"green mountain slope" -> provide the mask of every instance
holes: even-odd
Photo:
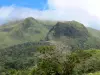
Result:
[[[54,26],[53,27],[49,32],[46,38],[48,40],[60,41],[71,47],[72,50],[77,49],[83,49],[96,48],[100,48],[100,43],[99,39],[95,38],[93,34],[90,30],[86,30],[88,29],[82,24],[78,22],[74,21],[69,21],[65,22],[59,22]]]
[[[2,26],[0,26],[0,48],[1,48],[14,45],[17,44],[28,42],[31,42],[29,41],[33,42],[37,41],[44,40],[44,38],[48,32],[49,30],[55,22],[51,22],[39,20],[37,20],[31,17],[25,19],[24,20],[13,22],[8,23]]]
[[[100,39],[100,31],[89,27],[87,27],[89,33],[93,36],[99,39]]]
[[[31,17],[27,18],[22,20],[9,22],[4,25],[0,26],[0,48],[3,48],[19,44],[29,42],[37,42],[41,40],[45,40],[45,36],[46,38],[46,40],[63,41],[61,42],[69,45],[73,48],[75,47],[75,49],[88,48],[98,48],[100,41],[97,39],[100,39],[100,33],[99,33],[100,31],[90,28],[87,28],[82,24],[78,22],[74,21],[69,21],[61,22],[46,20],[37,20]]]
[[[97,74],[100,74],[96,71],[99,71],[100,69],[100,45],[100,31],[91,28],[87,28],[82,24],[78,22],[74,21],[59,22],[55,21],[39,20],[37,20],[31,17],[30,17],[23,20],[10,22],[2,26],[0,26],[0,75],[44,75],[49,75],[53,74],[60,75],[80,75],[89,73],[97,72]],[[70,49],[73,50],[77,50],[75,51],[69,51]],[[96,49],[91,49],[91,48],[95,48]],[[83,50],[86,49],[85,51]]]
[[[64,23],[60,22],[59,22],[50,30],[49,35],[52,34],[50,35],[54,35],[54,37],[59,38],[61,37],[59,36],[64,36],[73,38],[82,37],[88,37],[89,35],[87,29],[81,24],[75,21],[70,21],[66,22],[62,22]],[[49,36],[48,39],[50,39]]]

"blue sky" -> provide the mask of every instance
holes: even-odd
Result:
[[[35,19],[50,20],[65,21],[74,20],[78,21],[82,23],[86,26],[92,27],[98,29],[100,29],[100,0],[0,0],[0,23],[4,23],[6,21],[12,20],[21,19],[29,17],[34,17]]]
[[[21,7],[26,7],[35,9],[44,10],[42,9],[47,8],[47,0],[1,0],[0,2],[0,6],[6,6],[15,5]]]

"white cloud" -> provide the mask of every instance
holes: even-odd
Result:
[[[7,18],[12,11],[13,10],[13,6],[8,6],[10,7],[1,7],[0,10],[0,19],[3,19]]]
[[[100,0],[48,0],[49,7],[52,9],[52,8],[58,10],[66,10],[70,8],[70,9],[74,9],[79,8],[84,10],[88,12],[93,15],[98,16],[100,19],[100,8],[99,10],[100,4]]]
[[[30,8],[22,7],[17,7],[13,5],[9,6],[4,6],[0,8],[0,20],[7,20],[20,19],[32,16],[33,17],[39,19],[57,20],[75,20],[83,23],[87,26],[91,26],[96,28],[96,27],[100,29],[100,25],[99,27],[100,21],[100,8],[99,10],[100,5],[100,1],[98,0],[48,0],[48,5],[49,9],[47,10],[40,11],[40,10]],[[93,24],[91,24],[92,22],[97,24],[98,22],[98,26],[93,26]]]
[[[100,29],[100,8],[99,10],[100,4],[100,0],[48,0],[48,4],[50,9],[53,9],[59,12],[59,13],[56,14],[62,13],[62,16],[59,18],[66,20],[76,20],[83,23],[87,26],[93,27],[97,29]],[[96,25],[93,25],[94,24]]]
[[[100,19],[100,8],[99,10],[100,6],[100,0],[88,0],[88,10],[86,11],[90,11],[88,12],[94,15],[99,17]]]
[[[71,8],[85,8],[87,4],[87,2],[86,4],[87,0],[48,0],[49,7],[52,8],[59,10],[60,8],[60,10],[62,9],[66,10],[64,9]]]

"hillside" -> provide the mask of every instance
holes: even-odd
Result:
[[[89,75],[93,74],[92,73],[100,71],[100,50],[81,50],[70,52],[72,51],[63,51],[55,49],[55,47],[53,46],[47,45],[46,42],[41,42],[39,43],[44,43],[46,44],[42,45],[37,44],[40,42],[35,43],[30,42],[26,43],[13,46],[8,48],[2,49],[0,51],[0,75],[41,75],[39,74],[45,75],[43,74],[48,75],[48,74],[53,75],[51,74],[58,75],[83,75],[85,72],[85,75],[88,75],[86,74],[90,73]],[[58,74],[54,74],[54,73],[58,72],[56,73]]]
[[[85,26],[75,21],[69,21],[67,22],[59,22],[49,31],[48,36],[51,34],[52,35],[54,35],[54,37],[59,38],[62,36],[70,37],[73,38],[84,37],[88,37],[89,35],[87,29],[84,27]],[[49,37],[46,39],[51,39]]]
[[[52,26],[52,25],[56,23],[57,22],[53,22],[47,21],[37,20],[31,17],[30,17],[28,18],[27,18],[23,20],[11,22],[5,24],[1,26],[0,27],[0,48],[2,48],[15,45],[18,44],[24,43],[27,42],[36,42],[42,40],[44,40],[44,38],[48,32],[49,30]]]
[[[0,75],[80,75],[84,74],[87,75],[95,74],[99,74],[100,68],[100,35],[99,30],[96,30],[91,28],[87,28],[82,24],[76,21],[66,21],[62,22],[43,20],[37,20],[31,17],[25,19],[17,21],[13,21],[0,26]]]
[[[96,35],[92,35],[95,34],[90,30],[89,30],[82,24],[78,22],[74,21],[68,21],[66,22],[59,22],[54,26],[53,26],[47,35],[46,39],[49,40],[60,41],[71,47],[72,50],[77,49],[83,49],[96,48],[100,48],[100,45],[99,36],[97,40]]]
[[[94,28],[87,27],[89,33],[93,36],[99,39],[100,39],[100,30],[92,29]]]
[[[24,43],[29,42],[38,42],[42,40],[47,40],[60,41],[65,44],[71,46],[74,50],[74,48],[77,49],[81,49],[86,48],[87,50],[88,46],[90,48],[99,48],[100,46],[100,41],[97,39],[100,39],[100,35],[99,31],[91,28],[87,28],[82,24],[78,22],[74,21],[67,21],[61,22],[46,20],[37,20],[31,17],[28,18],[16,21],[9,22],[1,26],[0,27],[0,48],[3,48],[15,45]]]

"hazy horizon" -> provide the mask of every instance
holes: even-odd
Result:
[[[75,20],[82,23],[86,26],[91,27],[96,29],[100,29],[100,13],[99,15],[100,11],[99,8],[100,4],[99,6],[100,1],[98,0],[58,0],[60,1],[56,0],[29,0],[31,1],[23,0],[16,0],[12,1],[6,0],[4,0],[0,2],[0,7],[1,5],[0,12],[0,23],[4,23],[5,21],[17,19],[21,19],[29,17],[33,17],[37,19],[50,20],[55,20],[68,21]]]

